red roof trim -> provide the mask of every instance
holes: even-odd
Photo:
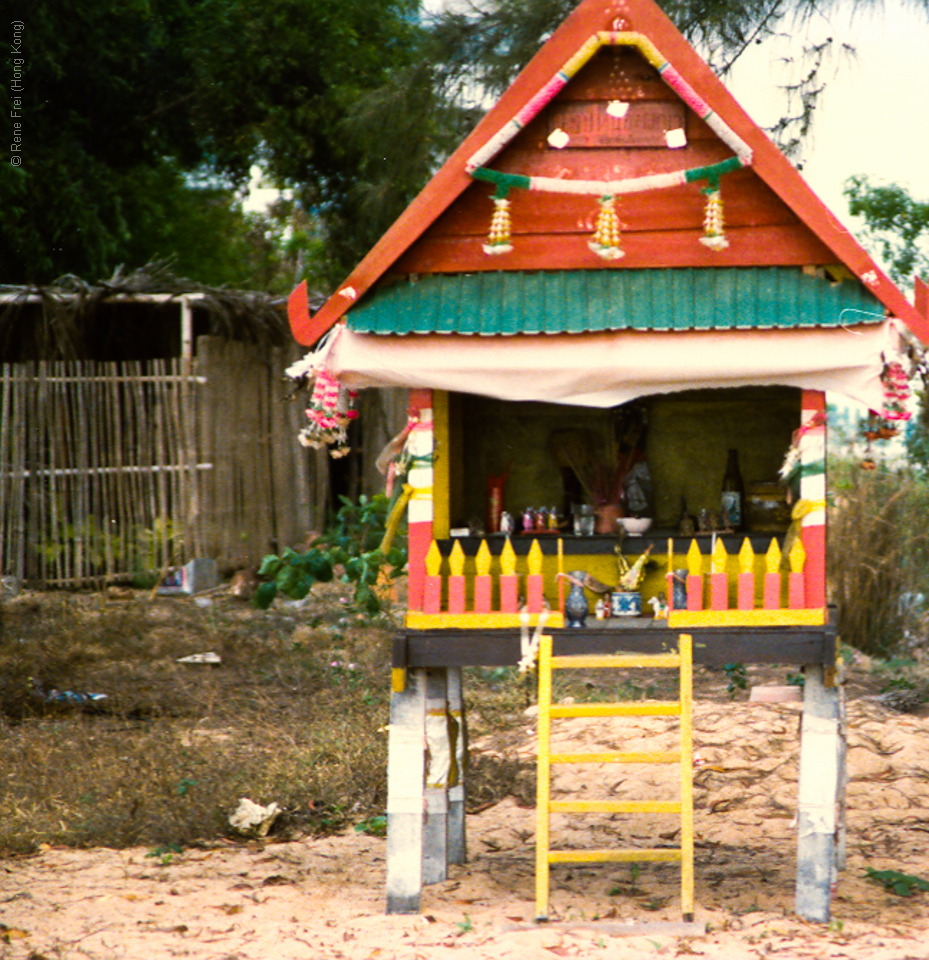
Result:
[[[650,0],[625,0],[622,24],[614,23],[615,6],[608,0],[584,0],[545,44],[499,100],[349,276],[338,290],[312,318],[295,290],[290,303],[291,328],[297,341],[307,346],[315,342],[346,313],[472,182],[465,168],[469,158],[551,78],[552,74],[597,31],[616,29],[633,30],[651,40],[691,86],[753,151],[753,169],[834,254],[875,294],[889,312],[903,321],[920,340],[929,341],[929,318],[919,313],[812,191],[800,175],[747,114],[660,9]]]

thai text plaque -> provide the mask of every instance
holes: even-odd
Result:
[[[569,136],[567,147],[666,147],[665,134],[670,130],[685,128],[686,110],[684,103],[670,101],[632,101],[624,118],[616,117],[607,112],[608,102],[557,103],[550,108],[548,118],[549,132],[561,129]]]

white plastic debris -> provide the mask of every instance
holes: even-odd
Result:
[[[191,655],[177,659],[177,663],[196,664],[217,664],[221,663],[221,656],[213,652],[205,652]]]
[[[275,801],[265,807],[257,804],[247,798],[240,798],[239,805],[235,812],[229,818],[230,825],[239,832],[245,835],[260,837],[266,836],[270,828],[280,811],[279,806]]]
[[[16,576],[4,576],[0,578],[0,600],[4,600],[19,596],[22,591],[22,583]]]

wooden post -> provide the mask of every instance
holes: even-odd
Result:
[[[425,757],[424,740],[426,673],[423,669],[410,669],[404,691],[392,693],[388,739],[387,861],[387,913],[410,914],[419,912],[423,874],[422,861]]]
[[[745,537],[739,553],[739,569],[737,593],[737,605],[740,610],[754,610],[755,600],[754,553],[749,538]]]
[[[703,595],[702,557],[696,540],[692,540],[687,555],[687,570],[686,589],[687,599],[686,610],[691,611],[701,611],[703,607]]]
[[[424,884],[438,883],[447,879],[448,849],[448,825],[449,803],[448,790],[452,765],[447,696],[447,668],[428,668],[426,672],[425,733],[428,759],[425,788],[425,819],[423,829],[422,868],[422,880]]]
[[[455,864],[465,864],[467,857],[465,815],[466,793],[465,781],[468,758],[467,730],[464,704],[462,672],[461,668],[448,668],[448,713],[453,762],[448,795],[449,799],[448,826],[448,862]]]
[[[528,571],[526,588],[528,609],[530,613],[541,613],[544,605],[542,568],[543,556],[538,540],[534,538],[527,556]]]
[[[492,608],[492,579],[490,575],[490,571],[492,560],[491,554],[486,540],[482,540],[475,559],[475,567],[476,573],[474,585],[474,613],[490,613]]]
[[[788,575],[788,608],[793,609],[801,609],[806,606],[804,569],[806,557],[802,539],[797,539],[789,552],[788,556],[790,571]]]
[[[728,563],[728,555],[721,537],[717,537],[711,556],[710,591],[710,610],[727,610],[729,606],[728,598],[729,586],[727,567]]]
[[[436,614],[441,611],[441,600],[442,590],[440,573],[442,558],[437,543],[432,540],[424,558],[425,574],[422,590],[423,598],[421,608],[425,613]]]
[[[798,841],[795,908],[798,915],[808,920],[826,923],[830,918],[830,900],[836,876],[836,810],[839,797],[839,766],[840,748],[838,691],[836,686],[827,687],[824,683],[822,665],[816,664],[805,667],[804,706],[801,735],[798,799]]]
[[[516,556],[509,539],[506,539],[500,555],[500,589],[501,599],[500,610],[505,613],[518,613],[518,578],[516,574]]]
[[[455,539],[449,558],[449,566],[450,574],[448,582],[448,612],[460,614],[465,612],[466,588],[464,572],[465,556],[459,540]]]
[[[765,557],[764,592],[764,598],[763,605],[765,609],[778,609],[781,605],[781,581],[780,568],[782,553],[776,539],[772,538],[771,542]]]

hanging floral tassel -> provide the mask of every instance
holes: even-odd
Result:
[[[611,260],[621,258],[625,253],[620,247],[620,224],[615,208],[615,198],[611,196],[604,196],[599,199],[600,208],[593,237],[588,244],[589,248],[603,259]]]
[[[724,233],[724,220],[723,205],[720,187],[718,183],[713,183],[702,192],[707,196],[704,220],[704,234],[699,241],[714,251],[724,250],[729,246],[729,242]]]
[[[907,407],[910,396],[910,390],[908,376],[902,365],[895,361],[885,365],[881,375],[884,390],[883,419],[888,420],[908,420],[911,414]]]
[[[324,370],[319,370],[316,375],[313,391],[306,414],[310,422],[298,435],[298,440],[303,446],[313,448],[331,447],[330,454],[333,458],[345,457],[351,450],[347,443],[347,428],[351,420],[356,419],[358,414],[354,407],[357,391],[345,389],[334,375]]]
[[[491,255],[497,255],[510,252],[513,248],[511,241],[511,221],[509,209],[510,202],[506,197],[498,195],[493,197],[494,209],[487,243],[483,245],[484,253]]]

